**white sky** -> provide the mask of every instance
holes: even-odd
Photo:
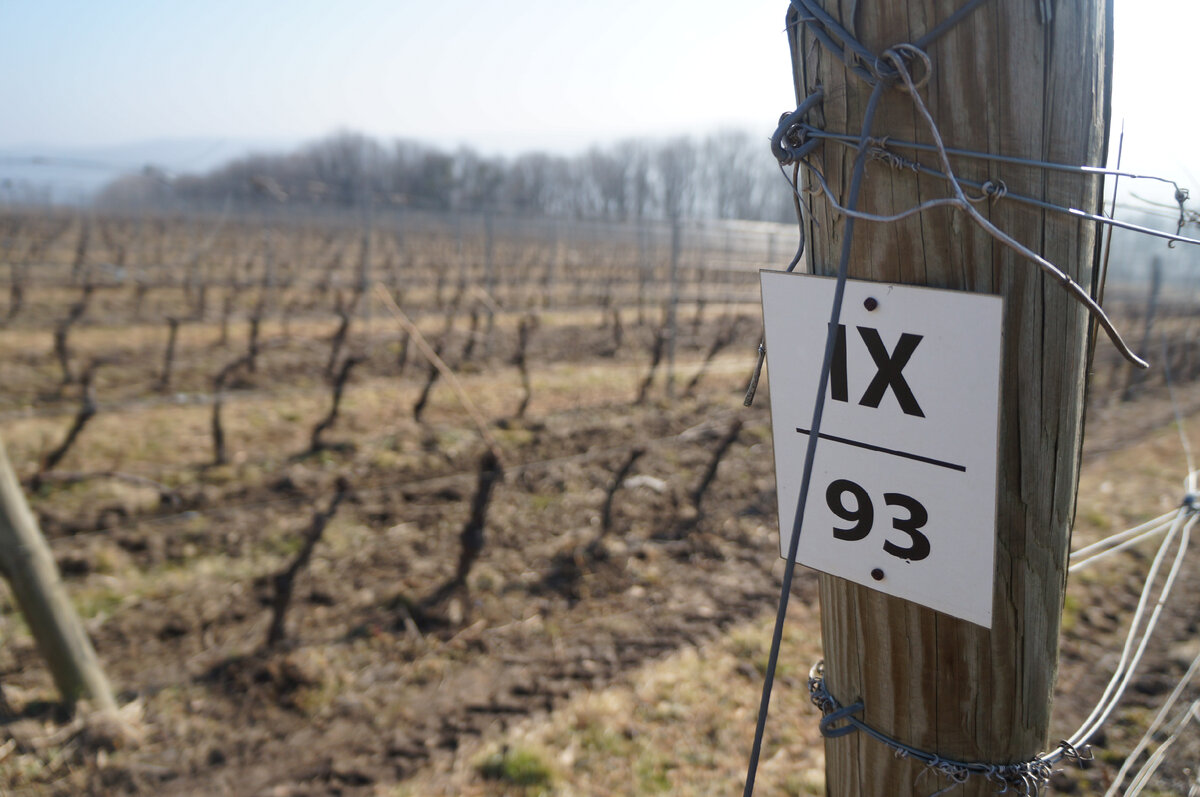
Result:
[[[652,136],[736,127],[769,133],[779,114],[794,104],[784,25],[786,0],[607,0],[585,4],[571,0],[346,0],[342,2],[263,0],[0,0],[0,145],[106,145],[167,138],[221,138],[295,143],[346,128],[382,138],[415,138],[448,148],[464,142],[489,153],[545,148],[569,153],[622,136]],[[1163,173],[1199,188],[1200,164],[1189,143],[1200,119],[1191,92],[1190,47],[1200,28],[1200,3],[1181,0],[1117,0],[1116,125],[1126,120],[1126,168]]]
[[[792,100],[784,23],[786,4],[780,1],[640,0],[498,2],[494,0],[352,0],[348,2],[225,0],[185,3],[126,0],[0,0],[0,114],[0,144],[105,144],[160,137],[225,136],[266,139],[314,138],[343,127],[382,137],[410,137],[441,143],[471,142],[484,152],[544,147],[573,151],[621,135],[708,131],[723,124],[768,128]]]

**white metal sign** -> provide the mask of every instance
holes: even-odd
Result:
[[[987,627],[991,627],[995,537],[997,449],[1002,300],[997,296],[849,280],[846,288],[797,555],[799,563]],[[796,514],[836,279],[763,270],[761,279],[781,534],[781,555],[786,556]]]

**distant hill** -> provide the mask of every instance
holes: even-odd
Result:
[[[41,145],[0,146],[0,202],[12,201],[62,204],[88,203],[98,191],[116,178],[153,169],[164,172],[169,176],[204,173],[250,152],[281,152],[296,147],[297,141],[206,138],[155,140],[108,146],[86,147],[45,146]]]

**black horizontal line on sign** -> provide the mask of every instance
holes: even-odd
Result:
[[[951,463],[933,458],[876,445],[819,432],[818,438],[869,450],[883,453],[965,473],[966,466]],[[796,432],[806,435],[811,434],[810,430],[797,427]]]

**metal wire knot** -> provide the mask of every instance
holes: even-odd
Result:
[[[876,57],[872,70],[880,79],[890,84],[900,84],[895,86],[904,92],[919,91],[928,84],[933,71],[930,57],[925,51],[914,44],[908,43],[900,43],[884,51],[881,56]],[[906,65],[914,60],[919,61],[923,67],[920,77],[912,81],[912,87],[901,81],[900,72],[894,64],[889,62],[895,59],[902,59]]]

